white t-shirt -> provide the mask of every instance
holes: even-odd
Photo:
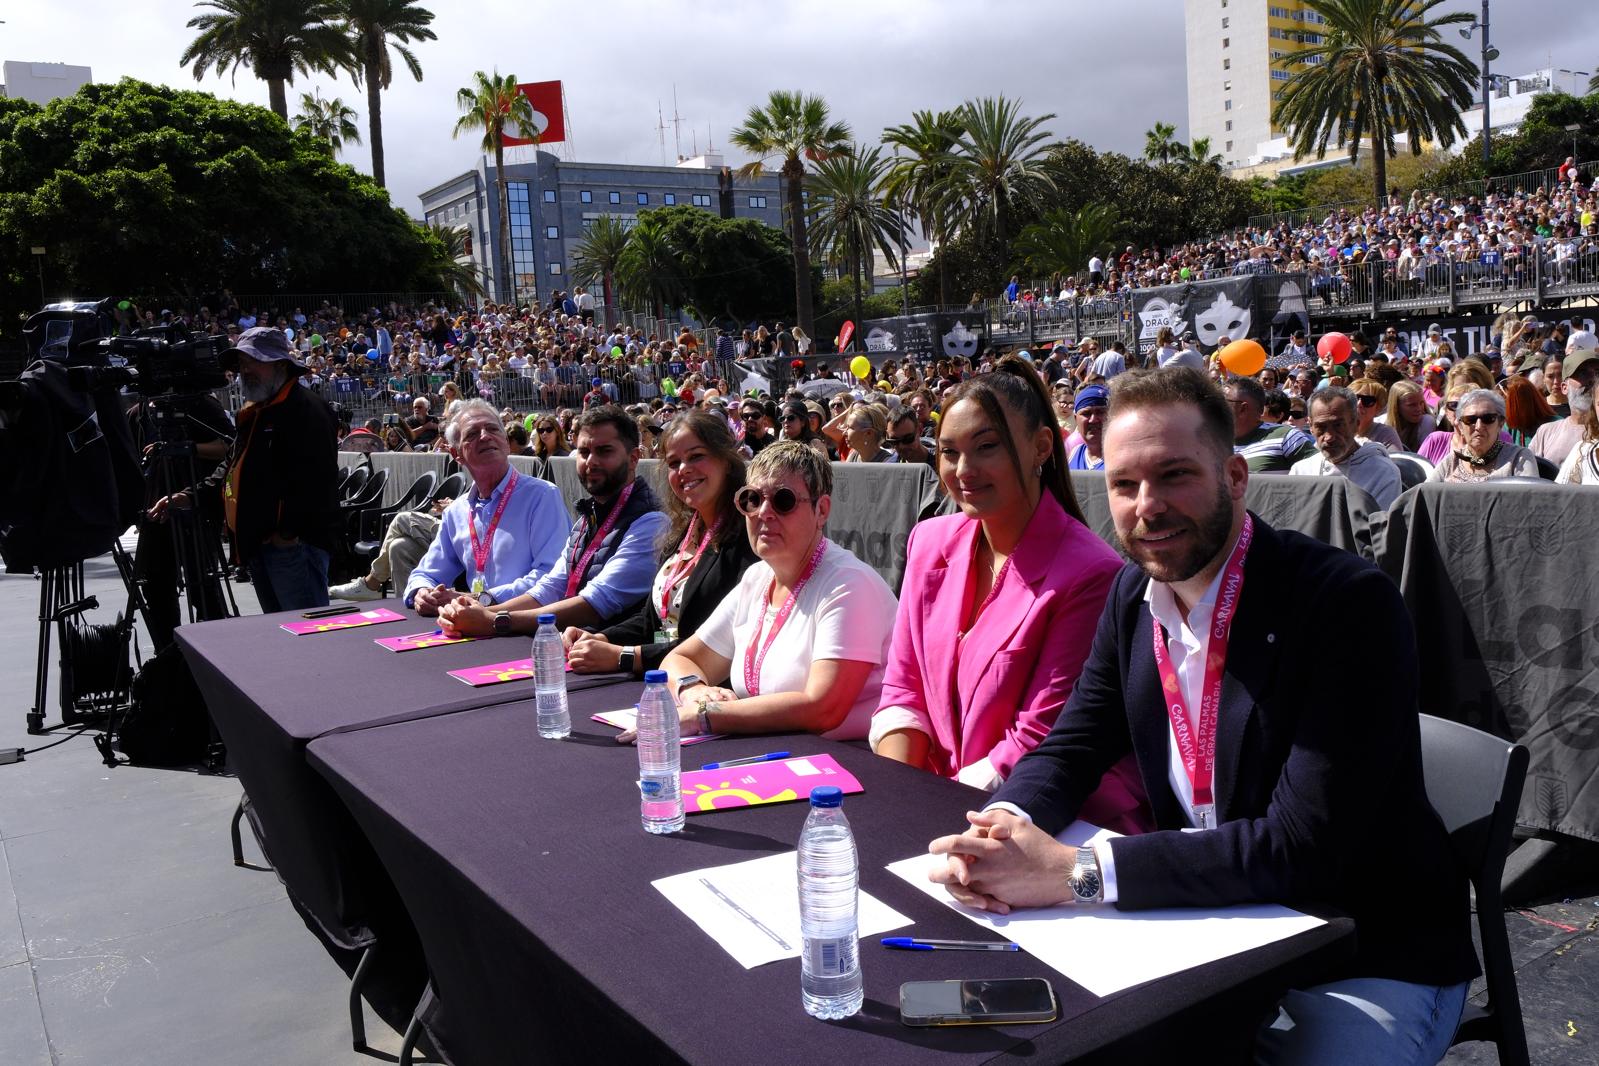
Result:
[[[760,692],[802,691],[814,659],[842,659],[874,664],[859,696],[841,725],[823,735],[830,739],[858,739],[867,737],[871,718],[879,703],[886,657],[896,618],[897,598],[879,574],[840,545],[830,541],[815,572],[803,588],[792,612],[761,662]],[[761,638],[765,643],[778,610],[762,603],[774,573],[766,562],[759,560],[746,570],[738,587],[722,601],[695,633],[712,651],[731,660],[731,688],[740,699],[749,696],[744,680],[744,655],[755,633],[758,611],[767,610]]]

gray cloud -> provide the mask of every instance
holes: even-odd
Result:
[[[1061,0],[1036,6],[950,0],[824,0],[807,4],[737,0],[714,6],[677,0],[628,0],[548,7],[504,0],[421,0],[435,12],[439,39],[416,49],[427,79],[418,85],[401,72],[383,101],[390,190],[396,203],[415,215],[420,191],[472,166],[476,141],[451,139],[455,91],[478,69],[515,73],[523,81],[563,79],[576,159],[658,165],[663,159],[657,104],[666,117],[664,156],[726,145],[729,131],[774,87],[821,94],[862,141],[875,141],[883,127],[908,120],[914,109],[952,107],[973,96],[1002,94],[1022,100],[1029,114],[1055,113],[1049,127],[1057,137],[1075,137],[1102,149],[1137,154],[1154,121],[1174,122],[1186,138],[1183,4],[1175,0]],[[100,81],[127,76],[187,88],[197,84],[177,60],[192,35],[183,25],[197,10],[183,0],[19,2],[2,3],[6,59],[87,64]],[[1494,12],[1497,71],[1513,74],[1553,65],[1590,71],[1599,65],[1599,5],[1589,0],[1498,0]],[[267,89],[246,70],[235,80],[208,78],[198,88],[264,106]],[[325,95],[339,95],[365,118],[364,92],[320,76],[290,92],[319,85]],[[368,149],[346,149],[343,160],[369,171]],[[1445,9],[1480,10],[1471,0],[1454,0]],[[680,127],[671,126],[674,84]]]

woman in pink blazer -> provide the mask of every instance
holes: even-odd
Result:
[[[1027,362],[1007,357],[993,371],[962,384],[949,399],[939,430],[939,471],[945,487],[962,513],[921,522],[911,533],[906,570],[879,706],[871,730],[872,747],[879,753],[986,790],[996,788],[1052,728],[1086,659],[1109,588],[1123,561],[1085,525],[1068,479],[1066,460],[1043,384]],[[1109,772],[1081,817],[1120,832],[1139,831],[1151,824],[1136,770],[1129,760]]]

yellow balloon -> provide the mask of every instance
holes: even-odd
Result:
[[[1231,342],[1218,353],[1222,365],[1231,372],[1240,376],[1250,376],[1256,374],[1266,365],[1267,353],[1259,343],[1251,339],[1246,338]]]
[[[853,375],[858,379],[865,380],[869,375],[871,371],[871,365],[869,360],[864,355],[858,355],[851,360],[850,369]]]

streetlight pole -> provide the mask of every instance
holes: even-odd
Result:
[[[36,259],[39,277],[41,294],[41,306],[49,302],[46,296],[45,282],[43,271],[43,263],[46,252],[46,248],[42,246],[31,246],[31,252]]]
[[[1488,171],[1491,152],[1490,144],[1491,138],[1490,103],[1492,81],[1489,69],[1490,61],[1489,24],[1489,0],[1482,0],[1481,29],[1481,62],[1483,105],[1483,162],[1485,177]]]

